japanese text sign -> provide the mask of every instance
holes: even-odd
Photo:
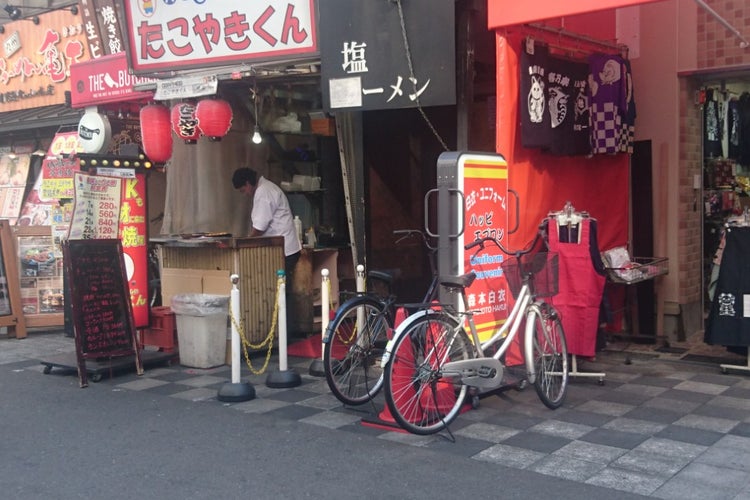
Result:
[[[123,249],[134,319],[136,327],[149,326],[147,249],[148,233],[146,197],[146,176],[143,172],[122,179],[122,186],[121,205],[119,215],[119,235]],[[121,168],[117,170],[124,175]]]
[[[508,217],[508,166],[503,157],[498,155],[464,154],[459,159],[458,171],[462,184],[459,188],[464,192],[465,202],[465,232],[461,237],[460,248],[480,238],[491,236],[505,242]],[[467,291],[467,308],[475,311],[474,318],[481,341],[487,340],[506,319],[512,307],[510,292],[506,288],[506,282],[500,265],[507,257],[496,245],[489,243],[477,254],[475,249],[465,251],[463,259],[464,272],[474,271],[477,275],[477,279]]]
[[[20,19],[4,24],[4,32],[0,36],[4,49],[0,58],[0,112],[4,112],[65,103],[65,92],[69,87],[69,73],[71,65],[89,59],[84,28],[79,15],[74,15],[67,11],[54,11],[39,15],[39,26],[26,19]]]
[[[239,2],[228,0],[123,0],[127,20],[126,27],[129,43],[129,54],[133,71],[140,74],[240,63],[257,60],[265,60],[317,55],[317,44],[315,18],[315,4],[313,0],[265,0],[249,2]]]
[[[154,93],[133,90],[135,85],[152,81],[152,79],[131,75],[128,70],[126,53],[122,53],[106,56],[80,63],[74,64],[70,67],[71,90],[71,104],[74,108],[140,99],[151,97]]]
[[[116,238],[119,230],[119,215],[121,191],[121,179],[111,177],[95,176],[77,172],[75,176],[75,207],[68,237],[72,239],[89,239]]]
[[[357,0],[327,0],[320,3],[320,35],[323,106],[328,112],[344,109],[359,110],[392,109],[455,104],[455,2],[448,0],[411,0],[404,2]]]

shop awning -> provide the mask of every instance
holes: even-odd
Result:
[[[488,27],[491,29],[539,21],[543,19],[555,18],[609,9],[626,7],[661,0],[581,0],[562,2],[558,0],[538,0],[534,2],[519,2],[515,0],[488,0]]]
[[[84,109],[72,109],[63,104],[54,105],[0,113],[0,134],[38,129],[51,128],[66,125],[76,125],[83,113]]]

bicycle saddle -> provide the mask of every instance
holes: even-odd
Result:
[[[473,282],[476,278],[476,273],[473,271],[469,271],[471,272],[461,275],[457,276],[445,277],[441,277],[440,280],[441,285],[447,288],[452,289],[461,289],[469,287]]]
[[[368,271],[368,278],[379,280],[386,283],[386,284],[391,285],[393,278],[389,273],[381,271],[376,270]]]

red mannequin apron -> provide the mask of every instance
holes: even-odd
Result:
[[[560,242],[558,225],[555,218],[550,218],[548,224],[548,238],[549,250],[558,254],[559,266],[559,293],[550,299],[562,316],[562,323],[567,343],[568,353],[576,355],[591,357],[595,355],[596,340],[599,322],[599,312],[606,278],[596,272],[591,256],[590,245],[590,219],[583,218],[579,224],[579,242]]]

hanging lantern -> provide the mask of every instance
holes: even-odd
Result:
[[[201,134],[208,137],[213,141],[219,141],[222,137],[226,135],[231,127],[232,117],[232,112],[231,107],[227,101],[219,99],[204,99],[199,102],[195,109],[195,115]]]
[[[162,163],[167,161],[172,155],[172,137],[170,125],[170,113],[168,107],[158,104],[151,104],[142,108],[140,112],[140,122],[143,151],[150,160],[156,163]]]
[[[197,121],[195,113],[195,105],[191,103],[180,103],[174,106],[171,111],[171,126],[177,137],[183,140],[187,144],[195,144],[200,137],[201,133],[197,125]]]

